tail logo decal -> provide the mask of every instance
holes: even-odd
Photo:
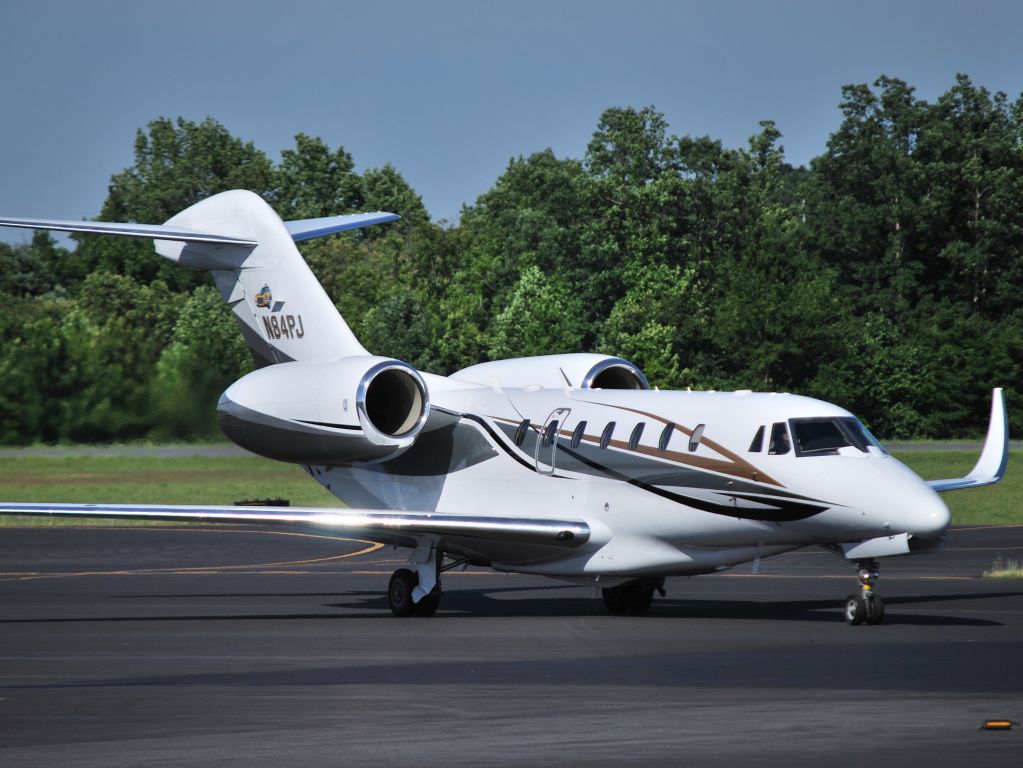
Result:
[[[255,295],[255,303],[257,308],[269,308],[272,300],[272,293],[270,288],[268,285],[264,285],[262,289]]]

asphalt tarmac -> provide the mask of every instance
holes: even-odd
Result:
[[[0,528],[0,766],[14,766],[515,765],[882,765],[975,766],[1023,764],[1023,731],[978,731],[987,717],[1023,721],[1023,582],[980,578],[997,558],[1023,560],[1023,528],[954,529],[943,553],[885,562],[879,587],[888,608],[884,625],[849,627],[841,616],[841,600],[856,587],[853,567],[818,549],[786,555],[718,575],[672,580],[647,617],[607,616],[591,588],[473,570],[446,574],[442,607],[433,619],[391,617],[384,595],[389,573],[403,563],[402,553],[351,540],[195,527],[139,528]]]

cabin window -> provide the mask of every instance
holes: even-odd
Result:
[[[639,422],[634,428],[630,436],[629,443],[629,450],[635,451],[638,447],[645,425],[643,422]]]
[[[552,446],[556,438],[558,432],[559,420],[552,420],[545,428],[542,437],[542,444],[544,447],[548,447]]]
[[[695,452],[699,446],[702,440],[705,427],[705,424],[700,423],[693,431],[690,437],[688,448],[690,452]]]
[[[600,441],[600,448],[605,449],[607,448],[611,440],[616,424],[616,422],[612,421],[607,424],[602,433]]]
[[[675,429],[675,423],[668,423],[662,431],[659,439],[658,446],[659,450],[663,452],[667,450],[670,440]]]
[[[521,447],[524,441],[528,429],[530,425],[529,419],[524,419],[519,425],[514,436],[514,442],[517,447]]]
[[[579,422],[572,435],[570,444],[573,449],[577,448],[580,444],[585,433],[587,423],[585,420]]]
[[[774,455],[781,455],[789,453],[791,446],[786,424],[783,422],[773,424],[768,453]]]
[[[761,452],[763,447],[763,442],[765,430],[765,426],[760,426],[755,435],[749,447],[749,452]]]

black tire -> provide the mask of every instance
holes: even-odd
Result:
[[[864,599],[861,595],[851,594],[846,599],[844,609],[844,614],[847,621],[850,625],[857,625],[862,624],[866,617],[866,607]]]
[[[880,595],[874,594],[869,602],[873,604],[867,607],[867,623],[871,625],[877,625],[882,623],[885,615],[885,609],[883,601]]]
[[[602,589],[602,597],[609,613],[614,614],[620,614],[625,613],[628,607],[628,596],[626,592],[627,585],[620,585],[616,587]]]
[[[414,614],[418,617],[429,617],[434,615],[438,609],[441,597],[440,589],[436,589],[426,596],[418,603],[414,607]]]
[[[645,585],[641,583],[635,583],[627,586],[629,586],[627,601],[627,613],[634,615],[638,615],[646,613],[649,609],[652,603],[654,596],[654,588]]]
[[[646,581],[633,581],[611,588],[606,588],[602,590],[603,599],[609,612],[613,614],[626,614],[637,615],[645,613],[650,608],[654,595],[655,587]]]
[[[416,607],[412,598],[412,591],[418,584],[418,576],[409,569],[399,569],[393,573],[389,583],[388,596],[390,607],[394,615],[400,617],[412,616]]]

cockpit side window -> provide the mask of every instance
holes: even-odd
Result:
[[[784,422],[777,422],[772,427],[771,436],[768,453],[774,455],[779,455],[788,454],[791,448],[791,445],[786,423]]]
[[[887,451],[876,437],[860,422],[855,418],[845,417],[837,419],[838,423],[850,438],[855,446],[861,450],[865,450],[869,447],[873,447],[879,450],[883,454],[887,455]]]
[[[843,418],[815,418],[791,419],[790,422],[795,440],[796,456],[809,456],[836,455],[841,448],[852,447],[863,453],[867,453],[870,446],[884,452],[879,442],[854,418]]]
[[[797,456],[814,455],[832,455],[837,453],[838,449],[849,446],[853,444],[840,427],[835,419],[827,418],[814,419],[792,419],[791,424],[794,436]]]
[[[762,452],[763,444],[765,428],[762,424],[757,431],[749,447],[749,452]]]

